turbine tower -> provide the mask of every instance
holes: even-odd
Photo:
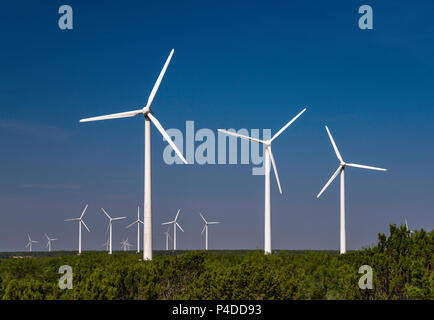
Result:
[[[130,228],[132,226],[137,223],[137,253],[141,252],[140,251],[140,223],[143,224],[143,221],[140,220],[140,214],[139,205],[138,207],[137,216],[137,220],[133,222],[125,228]]]
[[[110,119],[132,117],[138,115],[143,115],[145,119],[145,139],[144,174],[144,236],[143,240],[144,250],[143,256],[144,260],[152,260],[152,196],[151,192],[152,188],[151,181],[151,122],[152,122],[182,161],[187,165],[187,162],[170,137],[161,125],[159,121],[155,118],[150,108],[163,77],[174,52],[174,49],[172,49],[165,63],[149,96],[146,106],[141,109],[125,112],[101,116],[83,119],[79,122],[85,122]]]
[[[203,234],[205,231],[205,250],[208,250],[208,225],[217,224],[221,223],[219,222],[208,222],[201,213],[199,213],[201,217],[205,224],[202,230],[201,234]]]
[[[115,221],[127,218],[125,217],[118,217],[112,218],[102,207],[101,209],[105,215],[106,215],[109,220],[109,222],[107,232],[109,229],[109,238],[110,242],[109,249],[109,254],[112,254],[112,222]]]
[[[122,240],[121,243],[121,245],[123,249],[123,251],[125,251],[129,250],[129,249],[131,245],[128,241],[128,237],[126,240]]]
[[[321,195],[338,175],[340,174],[340,253],[342,254],[346,253],[346,240],[345,217],[345,167],[353,167],[372,170],[383,171],[387,171],[387,169],[357,164],[351,163],[346,163],[343,159],[327,126],[325,126],[327,132],[334,150],[338,159],[340,163],[336,171],[335,172],[321,190],[317,196],[318,199]]]
[[[47,234],[45,234],[45,238],[46,237],[48,241],[47,243],[48,251],[51,252],[51,242],[54,241],[59,240],[56,238],[49,238]]]
[[[169,229],[163,234],[165,234],[166,242],[166,251],[170,250],[169,249],[169,237],[170,239],[172,238],[169,233]]]
[[[162,225],[166,225],[173,224],[173,238],[174,242],[173,246],[173,250],[176,250],[176,243],[177,245],[176,238],[176,234],[177,226],[183,233],[184,231],[177,221],[180,211],[180,209],[179,209],[176,215],[174,220],[168,222],[162,223]]]
[[[82,236],[81,229],[82,223],[89,233],[90,232],[89,228],[88,228],[83,219],[83,217],[88,207],[88,205],[86,205],[80,217],[78,218],[65,219],[64,221],[79,221],[79,241],[78,254],[81,254],[82,248],[82,243],[81,234]]]
[[[218,129],[220,132],[237,137],[262,144],[265,148],[264,156],[265,158],[265,192],[264,225],[264,254],[271,254],[271,220],[270,197],[270,160],[273,167],[274,172],[280,193],[282,194],[282,191],[275,162],[271,149],[271,145],[274,140],[284,131],[300,116],[307,110],[305,108],[299,113],[276,133],[271,139],[265,141],[236,133],[227,131],[222,129]]]
[[[29,242],[27,243],[26,247],[29,247],[29,252],[32,252],[32,243],[38,243],[38,241],[36,241],[32,240],[29,234],[28,233],[28,238]]]

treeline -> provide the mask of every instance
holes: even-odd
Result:
[[[219,253],[199,251],[189,252],[178,255],[158,255],[151,261],[139,261],[141,256],[129,253],[116,253],[111,256],[102,252],[84,253],[80,256],[63,256],[11,259],[0,259],[0,298],[5,299],[434,299],[433,259],[434,245],[434,231],[427,233],[423,229],[410,234],[404,226],[398,227],[391,225],[389,238],[379,233],[379,242],[375,247],[350,252],[344,255],[334,253],[308,251],[303,254],[279,251],[265,257],[262,251],[251,251],[241,254],[223,252]],[[60,290],[58,282],[61,276],[58,272],[60,265],[70,265],[73,270],[73,289]],[[361,265],[370,265],[373,271],[373,289],[360,290],[358,283],[361,276],[358,272]]]

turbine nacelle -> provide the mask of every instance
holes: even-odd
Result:
[[[146,106],[142,108],[142,112],[145,117],[148,113],[152,113],[151,112],[150,106]]]

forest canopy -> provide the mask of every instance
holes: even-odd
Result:
[[[5,299],[189,299],[393,299],[434,299],[433,289],[434,285],[433,273],[434,231],[428,232],[422,230],[411,232],[403,226],[390,225],[390,236],[379,234],[377,245],[361,250],[351,251],[341,256],[336,252],[314,251],[290,251],[278,250],[269,255],[264,255],[262,251],[214,251],[158,252],[152,261],[141,261],[140,256],[132,252],[116,252],[112,255],[102,252],[85,252],[78,256],[68,253],[32,253],[32,258],[15,259],[4,254],[0,262],[0,298]],[[73,289],[59,289],[59,267],[63,265],[71,265],[73,272]],[[358,283],[363,274],[358,273],[361,265],[369,265],[373,272],[373,288],[361,290]]]

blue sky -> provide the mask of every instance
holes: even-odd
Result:
[[[433,2],[370,1],[374,15],[374,30],[358,29],[359,1],[218,1],[167,1],[155,3],[139,1],[68,1],[74,11],[74,30],[62,31],[57,27],[59,1],[27,2],[2,1],[0,5],[0,169],[0,251],[23,250],[27,232],[42,243],[45,232],[60,239],[54,246],[58,249],[77,249],[76,225],[62,221],[80,214],[85,204],[90,204],[85,220],[93,232],[84,235],[84,249],[101,249],[106,239],[106,219],[99,208],[103,207],[114,215],[127,215],[132,221],[136,215],[136,206],[143,201],[143,117],[84,124],[77,121],[84,117],[130,110],[144,105],[170,49],[175,48],[175,53],[153,104],[153,111],[165,128],[178,128],[185,133],[185,121],[193,119],[196,128],[270,128],[274,133],[304,107],[309,109],[272,145],[284,191],[280,196],[273,177],[271,186],[272,247],[283,249],[337,249],[339,244],[339,184],[335,182],[319,200],[315,196],[339,164],[323,127],[328,125],[345,160],[389,168],[388,173],[350,169],[346,171],[347,213],[347,249],[355,249],[375,243],[379,232],[387,232],[389,223],[401,223],[406,216],[412,228],[432,230],[434,222],[433,182],[434,94],[432,80],[434,76]],[[186,232],[178,235],[178,249],[198,249],[204,247],[199,212],[223,223],[210,229],[210,248],[263,248],[263,176],[251,176],[251,165],[166,165],[161,157],[166,144],[154,127],[152,133],[153,197],[153,237],[156,250],[164,247],[164,229],[159,223],[171,219],[181,207],[180,222]],[[114,229],[114,246],[126,237],[135,245],[135,232],[120,222]]]

